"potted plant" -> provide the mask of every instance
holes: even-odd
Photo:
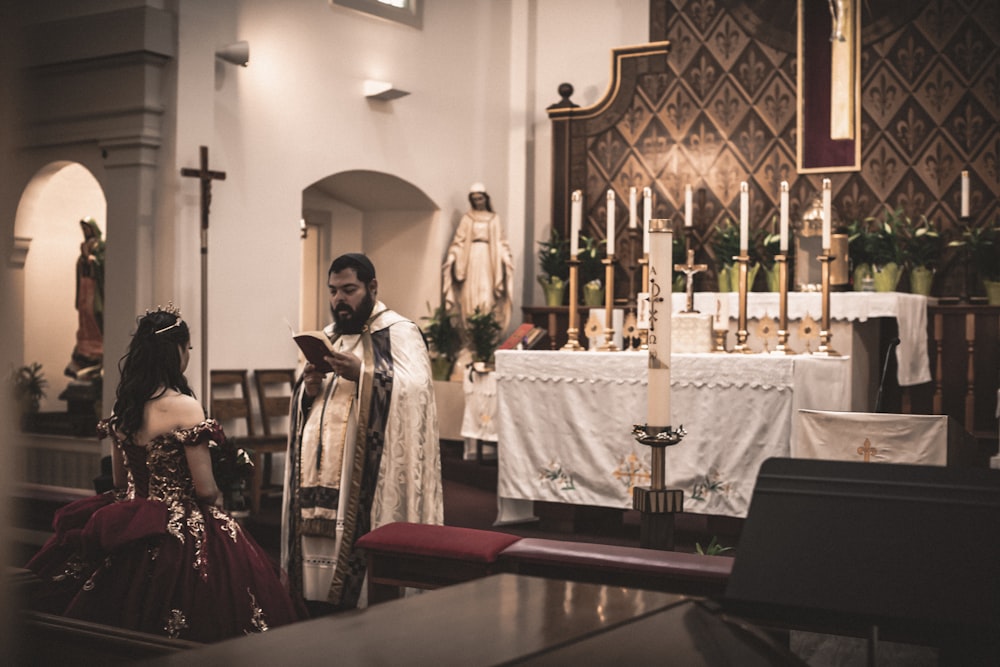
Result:
[[[739,229],[731,220],[727,220],[717,228],[712,244],[715,254],[719,288],[719,292],[728,292],[737,291],[738,272],[734,264],[734,257],[739,254]]]
[[[773,231],[778,219],[774,217],[771,224],[772,231],[766,232],[762,230],[757,234],[752,245],[756,252],[757,263],[763,268],[768,292],[780,292],[780,280],[776,257],[780,252],[780,234]]]
[[[440,305],[428,316],[422,318],[426,323],[421,330],[431,352],[432,375],[434,380],[448,380],[451,375],[454,365],[462,346],[462,338],[460,329],[455,322],[456,314],[446,309],[444,305]]]
[[[565,298],[566,285],[569,275],[569,241],[563,238],[557,229],[553,226],[548,241],[539,242],[538,258],[542,274],[537,278],[544,290],[547,306],[562,306]]]
[[[607,255],[601,250],[601,246],[606,244],[606,241],[580,235],[580,249],[578,254],[579,262],[579,278],[581,286],[584,304],[588,306],[604,306],[605,294],[603,286],[603,277],[605,273],[605,268],[602,259]]]
[[[46,396],[47,379],[43,375],[41,363],[35,362],[16,369],[11,368],[10,379],[15,400],[19,403],[22,416],[22,427],[26,428],[33,415],[38,413],[40,408],[40,400]]]
[[[869,291],[873,289],[872,253],[873,235],[869,228],[870,219],[864,221],[854,220],[847,226],[848,242],[848,253],[854,291]]]
[[[883,292],[894,291],[899,279],[900,267],[903,259],[901,237],[901,229],[905,226],[907,219],[901,208],[893,210],[886,206],[882,221],[871,220],[873,224],[870,248],[875,291]]]
[[[963,230],[961,239],[953,241],[948,246],[957,247],[964,247],[967,260],[975,270],[986,291],[987,300],[990,305],[1000,305],[1000,224],[995,223],[987,225],[977,226],[970,225]]]
[[[921,216],[919,223],[913,224],[908,217],[903,228],[904,235],[903,239],[904,243],[903,253],[910,277],[910,287],[912,293],[929,296],[934,274],[942,255],[943,245],[943,238],[932,222],[928,220],[925,216]]]
[[[492,311],[484,312],[478,305],[473,314],[466,319],[466,327],[473,356],[474,366],[477,371],[483,372],[487,370],[491,370],[494,362],[494,354],[499,343],[499,336],[501,328]]]

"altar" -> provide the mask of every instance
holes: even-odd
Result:
[[[643,351],[608,352],[502,351],[496,352],[498,459],[498,524],[532,519],[531,500],[615,508],[632,509],[632,486],[649,486],[651,449],[636,442],[631,435],[633,425],[645,423],[647,411],[647,353]],[[745,517],[760,463],[771,456],[789,457],[798,409],[849,410],[850,357],[838,357],[713,354],[676,354],[671,357],[671,404],[673,427],[683,426],[689,432],[680,444],[666,448],[666,486],[685,490],[685,512]]]
[[[927,336],[927,305],[934,300],[924,296],[894,292],[835,292],[830,294],[831,345],[840,355],[851,357],[850,379],[851,409],[857,411],[872,411],[880,377],[879,321],[883,318],[896,319],[900,342],[895,349],[897,383],[901,388],[931,381]],[[787,312],[790,347],[798,353],[815,350],[819,344],[816,339],[822,314],[821,292],[789,292],[787,296]],[[751,292],[747,294],[748,345],[753,352],[765,351],[764,340],[757,334],[759,322],[765,318],[776,320],[779,314],[779,292]],[[700,292],[694,294],[694,308],[702,313],[715,314],[719,299],[725,299],[722,311],[730,316],[729,348],[735,339],[739,301],[738,293],[716,293]],[[685,294],[674,292],[672,304],[673,312],[681,312],[685,307]],[[815,322],[812,341],[803,337],[802,326],[807,317]],[[774,349],[776,340],[773,327],[768,349]]]

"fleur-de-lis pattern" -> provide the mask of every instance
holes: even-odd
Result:
[[[959,231],[960,171],[969,170],[971,182],[970,212],[975,223],[993,219],[1000,211],[1000,36],[1000,2],[979,0],[945,6],[927,1],[911,23],[862,42],[861,172],[799,175],[796,170],[796,55],[756,40],[726,3],[715,0],[661,0],[667,7],[655,15],[662,18],[671,51],[663,64],[624,71],[618,89],[632,98],[616,101],[604,115],[580,122],[569,151],[570,171],[577,183],[586,183],[584,234],[603,239],[606,228],[606,190],[613,187],[620,201],[627,201],[629,186],[653,188],[655,217],[682,217],[684,183],[704,191],[705,209],[697,212],[691,238],[698,262],[711,258],[710,240],[716,225],[738,217],[738,181],[749,180],[753,194],[752,228],[766,227],[777,214],[780,180],[790,181],[792,220],[798,218],[818,192],[822,177],[832,177],[835,220],[846,223],[900,207],[913,219],[925,215],[950,237]],[[943,294],[959,293],[962,274],[957,263],[940,279]],[[716,279],[714,262],[699,278],[697,289],[714,289]],[[628,222],[627,204],[616,208],[617,228],[622,235]],[[616,279],[616,296],[623,297],[629,281]]]

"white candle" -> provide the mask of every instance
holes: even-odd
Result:
[[[788,228],[789,220],[788,216],[789,202],[789,187],[787,181],[782,181],[780,185],[780,225],[779,227],[780,243],[779,247],[782,254],[786,254],[788,249]]]
[[[637,227],[636,200],[637,202],[637,190],[634,186],[629,189],[629,228],[633,229]]]
[[[729,325],[729,302],[727,294],[718,294],[716,298],[714,313],[712,314],[713,330],[718,331],[728,331]]]
[[[571,259],[577,257],[579,250],[579,238],[581,225],[582,209],[582,191],[577,190],[572,193],[571,216],[570,243],[570,253]]]
[[[969,204],[970,190],[969,173],[966,169],[961,172],[961,217],[969,217]]]
[[[615,254],[615,192],[610,188],[607,192],[607,213],[606,252],[609,257]]]
[[[748,194],[748,184],[744,180],[740,185],[740,250],[743,255],[748,249],[748,240],[749,236],[748,225],[748,215],[749,211]]]
[[[649,278],[650,306],[648,341],[648,398],[647,425],[662,427],[671,425],[670,396],[671,332],[672,296],[671,292],[672,274],[672,235],[667,220],[656,219],[651,221]]]
[[[685,227],[689,228],[693,227],[693,194],[691,184],[685,184]]]
[[[827,252],[831,246],[831,229],[832,219],[831,196],[831,180],[825,177],[822,182],[822,249]]]
[[[649,250],[649,223],[651,218],[652,200],[651,188],[644,186],[643,191],[643,253],[648,256]]]

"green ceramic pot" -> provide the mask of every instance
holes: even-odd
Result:
[[[546,306],[551,307],[556,307],[564,305],[567,283],[554,284],[543,282],[542,285],[545,296]]]
[[[927,267],[919,266],[913,268],[910,272],[910,281],[911,293],[927,296],[930,295],[934,275],[934,271]]]
[[[594,286],[590,284],[585,284],[583,287],[583,299],[584,305],[592,307],[599,307],[604,305],[605,301],[605,289],[601,286]]]
[[[873,273],[871,265],[867,264],[858,264],[853,271],[853,291],[864,291],[866,278],[871,278]]]
[[[895,263],[890,262],[880,267],[876,267],[873,274],[874,284],[876,292],[890,292],[895,291],[900,275],[900,271],[899,266]]]
[[[986,291],[987,299],[989,305],[1000,305],[1000,281],[996,281],[984,280],[984,286]]]

